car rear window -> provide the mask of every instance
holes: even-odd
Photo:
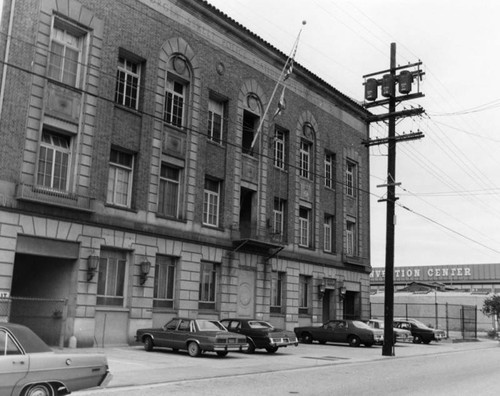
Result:
[[[259,321],[252,321],[248,322],[249,327],[253,329],[268,329],[273,327],[269,324],[265,322]]]

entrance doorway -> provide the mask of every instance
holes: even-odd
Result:
[[[256,275],[255,271],[249,270],[240,269],[239,274],[238,300],[237,303],[237,316],[241,318],[253,318],[255,314],[255,291]]]
[[[325,323],[329,320],[331,320],[336,319],[335,300],[335,296],[334,289],[326,289],[323,295],[323,323]]]

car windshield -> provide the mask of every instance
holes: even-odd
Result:
[[[250,328],[255,329],[269,329],[274,327],[270,324],[266,322],[262,321],[249,321],[248,324]]]
[[[429,329],[429,326],[428,326],[421,322],[417,320],[412,320],[412,324],[413,322],[417,327]]]
[[[221,323],[217,321],[201,320],[197,320],[197,324],[199,329],[201,330],[208,331],[218,331],[222,330],[226,331],[226,329]]]
[[[384,322],[380,321],[373,321],[371,322],[375,325],[372,327],[377,328],[384,329]]]
[[[351,324],[357,328],[368,329],[372,330],[371,329],[371,327],[365,323],[360,321],[352,321]]]

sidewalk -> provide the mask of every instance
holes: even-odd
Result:
[[[484,339],[472,342],[455,342],[451,338],[437,343],[433,342],[429,345],[396,343],[394,356],[382,356],[382,346],[352,348],[346,345],[336,344],[299,344],[299,346],[280,349],[274,354],[269,354],[264,350],[257,350],[254,354],[230,353],[223,359],[212,353],[207,353],[197,358],[192,358],[184,350],[177,353],[167,350],[156,349],[152,352],[147,352],[140,346],[74,349],[64,350],[79,353],[97,352],[106,354],[113,378],[107,389],[196,379],[253,374],[267,372],[289,370],[329,365],[348,364],[386,359],[408,358],[413,356],[432,355],[469,350],[500,347],[500,341]],[[78,392],[79,395],[106,394],[105,389]]]

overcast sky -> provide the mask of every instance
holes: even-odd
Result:
[[[209,0],[210,3],[286,54],[290,51],[304,19],[307,23],[302,32],[296,58],[299,63],[345,94],[358,101],[363,101],[363,75],[387,69],[390,61],[390,43],[397,43],[397,64],[404,65],[422,60],[425,75],[420,88],[425,98],[402,103],[397,109],[420,105],[427,111],[424,117],[403,121],[397,125],[397,134],[421,131],[426,135],[423,139],[397,144],[397,178],[402,187],[397,189],[395,266],[500,262],[500,180],[500,93],[499,86],[500,30],[497,26],[500,13],[500,2],[496,0],[350,0]],[[377,203],[387,190],[376,186],[385,183],[387,171],[387,146],[376,146],[371,149],[371,249],[372,267],[385,266],[385,223],[386,203]],[[387,136],[387,125],[371,124],[370,138]]]
[[[302,33],[296,57],[300,64],[345,94],[358,101],[363,101],[363,75],[387,69],[389,65],[391,41],[397,44],[397,63],[402,65],[422,60],[425,76],[420,88],[425,97],[416,101],[404,102],[398,110],[410,105],[425,107],[426,116],[403,121],[397,125],[397,134],[420,131],[426,135],[423,139],[398,144],[396,177],[402,188],[398,188],[395,266],[446,264],[462,264],[500,262],[500,177],[500,93],[499,86],[500,30],[497,26],[500,13],[500,0],[215,0],[207,1],[288,55],[304,20],[308,21]],[[372,267],[385,266],[385,203],[376,202],[385,195],[385,189],[376,186],[385,183],[387,170],[387,146],[371,147],[371,249]],[[387,136],[386,124],[371,124],[370,138]]]

